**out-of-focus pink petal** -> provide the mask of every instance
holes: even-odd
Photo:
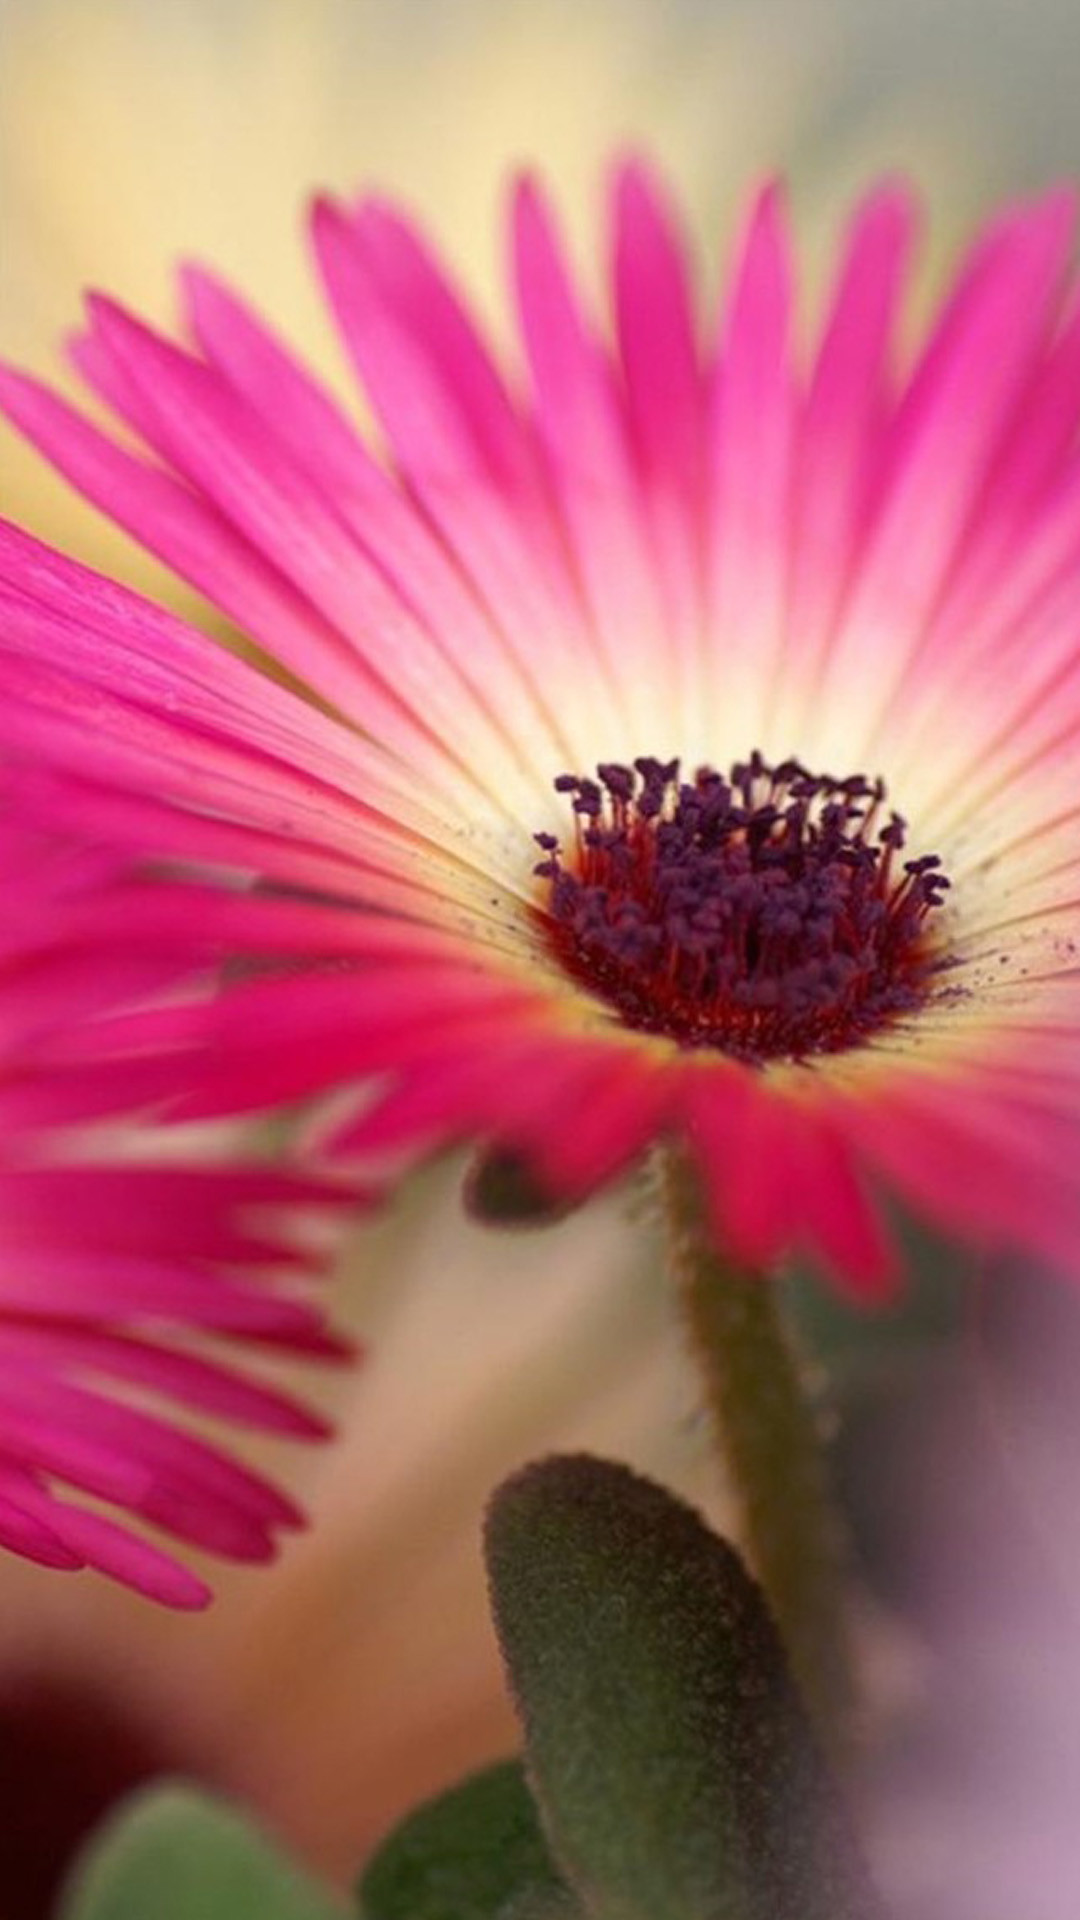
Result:
[[[821,1260],[833,1281],[866,1303],[889,1296],[898,1275],[897,1256],[875,1202],[860,1171],[857,1154],[842,1130],[808,1104],[794,1116],[790,1149],[796,1192],[794,1207],[800,1241]]]
[[[197,1332],[206,1331],[308,1356],[337,1359],[352,1351],[326,1330],[321,1310],[315,1303],[282,1291],[255,1287],[191,1266],[96,1251],[83,1255],[39,1249],[30,1254],[22,1251],[4,1279],[4,1304],[13,1314],[66,1321],[78,1319],[92,1297],[96,1314],[104,1320],[123,1317],[140,1325],[171,1322]]]
[[[738,1261],[760,1269],[770,1266],[793,1242],[797,1215],[784,1145],[788,1121],[783,1109],[745,1068],[733,1067],[722,1070],[704,1069],[687,1073],[682,1090],[681,1116],[692,1155],[699,1168],[716,1234],[722,1246]]]
[[[149,1389],[187,1407],[246,1426],[295,1438],[312,1439],[326,1437],[330,1430],[325,1420],[291,1397],[269,1387],[231,1366],[225,1367],[198,1356],[127,1336],[88,1328],[76,1322],[19,1321],[12,1317],[0,1326],[0,1364],[7,1356],[89,1378],[117,1380]]]
[[[900,1080],[888,1100],[853,1104],[844,1117],[853,1144],[918,1207],[945,1226],[984,1246],[1028,1247],[1068,1273],[1080,1271],[1080,1181],[1077,1177],[1080,1136],[1075,1109],[1059,1119],[1014,1095],[991,1100],[960,1085],[910,1086]]]
[[[58,1558],[44,1562],[69,1570],[92,1567],[164,1605],[183,1611],[204,1609],[212,1597],[208,1585],[168,1555],[99,1514],[56,1499],[28,1476],[20,1474],[15,1481],[17,1506],[25,1512],[29,1524],[38,1528],[47,1539],[51,1534],[58,1540]],[[0,1467],[0,1482],[8,1477]]]
[[[747,1072],[714,1073],[707,1070],[687,1075],[682,1106],[690,1146],[702,1170],[718,1236],[739,1261],[761,1270],[798,1247],[821,1261],[834,1280],[869,1299],[887,1290],[895,1274],[895,1257],[876,1208],[859,1175],[848,1141],[842,1130],[810,1101],[784,1099]]]
[[[521,1118],[516,1131],[517,1142],[529,1153],[540,1175],[558,1192],[578,1199],[624,1171],[663,1130],[674,1104],[673,1076],[653,1060],[631,1054],[621,1061],[612,1059],[610,1045],[599,1045],[591,1055],[583,1049],[581,1062],[564,1059],[562,1086],[553,1076],[549,1092],[540,1080],[541,1099]],[[572,1110],[578,1115],[572,1126],[554,1124],[556,1113]]]
[[[31,1510],[32,1503],[20,1497],[17,1484],[13,1487],[0,1459],[0,1546],[40,1565],[60,1570],[74,1571],[85,1565],[85,1561],[72,1545],[64,1541],[45,1519]]]
[[[149,1406],[124,1404],[126,1390],[188,1411],[299,1438],[317,1438],[326,1426],[272,1386],[191,1349],[192,1335],[208,1333],[314,1357],[337,1357],[318,1304],[300,1293],[329,1258],[324,1225],[348,1196],[346,1186],[261,1165],[124,1163],[87,1132],[74,1141],[48,1141],[17,1112],[0,1148],[0,1545],[56,1570],[94,1566],[167,1604],[186,1608],[206,1604],[207,1586],[134,1532],[58,1497],[63,1483],[201,1549],[255,1563],[273,1557],[276,1533],[301,1521],[296,1505],[271,1483]],[[47,1087],[39,1057],[106,1019],[110,1010],[173,986],[177,960],[159,961],[145,945],[126,952],[120,926],[111,944],[65,944],[78,915],[91,915],[116,887],[115,859],[65,859],[65,847],[12,815],[6,782],[0,819],[0,859],[8,907],[25,943],[9,937],[0,951],[0,1107],[11,1122],[10,1096]],[[304,1245],[318,1217],[320,1235]]]

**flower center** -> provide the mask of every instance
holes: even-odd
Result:
[[[771,767],[757,750],[724,777],[706,766],[683,782],[679,762],[639,757],[632,765],[600,764],[596,780],[563,773],[553,785],[572,799],[576,838],[567,856],[550,832],[534,836],[545,855],[534,870],[549,886],[540,919],[549,944],[569,974],[613,1006],[627,1025],[754,1062],[848,1048],[921,1003],[937,963],[927,925],[949,884],[937,855],[902,860],[906,824],[894,811],[883,815],[884,781],[811,774],[793,758]]]

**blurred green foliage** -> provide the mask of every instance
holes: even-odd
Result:
[[[344,1920],[344,1909],[233,1809],[183,1785],[172,1785],[135,1795],[92,1841],[61,1903],[57,1920]]]

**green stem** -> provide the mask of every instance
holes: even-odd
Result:
[[[715,1435],[740,1508],[741,1539],[766,1594],[809,1708],[829,1746],[836,1747],[852,1703],[851,1662],[843,1600],[845,1561],[843,1531],[831,1500],[818,1421],[781,1315],[776,1288],[765,1275],[739,1268],[719,1252],[709,1231],[698,1181],[684,1159],[672,1148],[664,1165],[664,1191],[672,1267],[685,1323],[698,1366]]]

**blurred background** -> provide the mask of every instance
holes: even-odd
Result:
[[[935,203],[930,256],[940,261],[981,203],[1070,170],[1076,162],[1075,82],[1080,66],[1080,13],[1069,0],[801,0],[0,0],[2,279],[0,283],[0,350],[41,371],[57,369],[61,338],[78,320],[81,289],[97,284],[164,318],[171,312],[170,275],[177,255],[195,255],[226,271],[339,381],[341,368],[314,293],[300,225],[311,189],[382,185],[412,203],[446,245],[489,315],[500,311],[498,220],[509,166],[535,162],[553,182],[579,243],[593,237],[602,169],[613,148],[636,142],[650,148],[677,187],[713,272],[750,181],[778,165],[789,173],[810,263],[866,174],[896,167],[918,177]],[[31,523],[161,588],[161,577],[77,508],[7,436],[1,441],[5,495]]]
[[[536,163],[553,183],[585,261],[607,155],[631,142],[652,153],[678,189],[711,288],[749,182],[777,166],[790,176],[811,291],[843,209],[868,173],[900,169],[918,178],[932,207],[926,290],[981,207],[1077,169],[1080,10],[1069,0],[450,0],[0,0],[0,354],[54,377],[85,286],[98,285],[167,320],[174,260],[200,256],[248,292],[348,399],[348,388],[309,276],[301,220],[312,188],[383,187],[423,213],[496,329],[503,325],[498,232],[508,168]],[[514,1463],[557,1446],[586,1444],[624,1455],[725,1516],[646,1226],[628,1229],[619,1197],[542,1237],[493,1235],[462,1220],[458,1167],[435,1170],[380,1224],[356,1233],[341,1271],[342,1314],[372,1346],[359,1375],[309,1384],[336,1406],[343,1434],[334,1451],[273,1461],[312,1507],[313,1531],[270,1572],[228,1574],[209,1618],[170,1620],[104,1586],[0,1562],[0,1801],[6,1816],[0,1911],[38,1920],[80,1830],[125,1786],[157,1769],[183,1768],[247,1797],[329,1878],[345,1881],[365,1849],[408,1803],[513,1741],[485,1617],[475,1534],[486,1490]],[[956,1275],[946,1254],[924,1251],[922,1288],[888,1321],[856,1325],[804,1297],[807,1332],[839,1380],[836,1466],[860,1549],[872,1715],[866,1817],[900,1920],[1073,1920],[1080,1909],[1080,1544],[1072,1495],[1080,1332],[1074,1296],[1029,1274]],[[3,510],[68,549],[202,615],[196,601],[74,499],[0,427]]]

